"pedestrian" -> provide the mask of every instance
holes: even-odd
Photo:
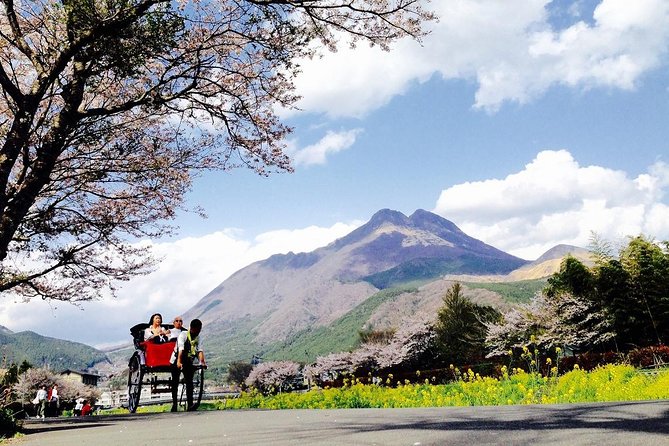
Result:
[[[59,416],[59,399],[58,388],[57,384],[54,384],[50,392],[48,397],[49,401],[50,411],[54,416]]]
[[[38,391],[35,398],[32,402],[36,402],[37,407],[37,411],[36,418],[40,418],[45,419],[45,414],[47,398],[48,394],[46,390],[46,386],[42,385]]]

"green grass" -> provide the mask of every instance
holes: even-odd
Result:
[[[546,279],[537,279],[535,280],[528,280],[513,282],[500,282],[496,283],[480,282],[463,282],[468,288],[481,289],[485,289],[497,293],[510,303],[528,303],[534,295],[542,290],[546,285]]]
[[[312,362],[319,356],[335,352],[347,351],[356,347],[359,341],[359,332],[377,307],[383,303],[393,300],[402,294],[417,292],[417,288],[410,286],[383,290],[373,295],[346,314],[328,326],[313,328],[301,331],[287,342],[275,343],[264,351],[263,358],[267,360],[279,360],[283,359],[301,362]]]

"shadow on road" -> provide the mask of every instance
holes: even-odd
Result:
[[[636,408],[645,406],[645,402],[623,402],[592,406],[585,405],[571,406],[566,405],[554,406],[527,406],[529,411],[522,418],[516,415],[514,406],[500,406],[491,413],[491,406],[480,414],[460,415],[456,413],[445,413],[444,419],[439,421],[427,420],[423,417],[406,418],[400,423],[354,423],[348,425],[348,429],[355,432],[368,432],[412,429],[419,430],[468,431],[468,430],[509,431],[526,430],[539,431],[572,429],[586,429],[646,433],[669,433],[669,401],[664,404],[668,407],[652,417],[641,413]]]
[[[24,421],[20,432],[27,434],[33,434],[43,432],[51,432],[80,429],[92,428],[104,426],[113,425],[119,422],[128,422],[145,420],[146,418],[163,416],[166,414],[158,413],[151,414],[127,414],[80,417],[69,417],[47,418],[43,420],[39,420],[29,419]]]

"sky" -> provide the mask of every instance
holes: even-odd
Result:
[[[181,212],[176,221],[181,230],[169,240],[145,240],[163,260],[155,272],[122,285],[117,298],[75,305],[37,300],[26,303],[5,296],[0,302],[0,324],[16,332],[26,330],[101,347],[130,342],[129,327],[147,320],[153,312],[161,312],[168,321],[189,308],[235,271],[277,253],[306,252],[325,245],[365,223],[378,209],[389,208],[408,214],[423,208],[449,219],[469,235],[521,258],[533,260],[560,242],[587,247],[593,233],[618,245],[628,236],[644,234],[657,240],[669,239],[669,0],[503,0],[436,0],[427,5],[441,17],[421,44],[408,40],[397,42],[388,53],[362,45],[351,51],[345,44],[338,52],[310,61],[302,61],[303,72],[296,81],[300,111],[280,111],[283,120],[296,129],[287,142],[295,172],[260,177],[247,170],[208,173],[197,180],[187,198],[188,205],[202,207],[209,218]]]

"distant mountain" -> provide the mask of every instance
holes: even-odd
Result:
[[[289,343],[300,332],[331,324],[380,290],[403,283],[419,281],[423,283],[435,280],[446,273],[477,274],[506,274],[529,262],[512,256],[467,235],[451,222],[430,212],[418,210],[408,217],[397,211],[385,209],[378,212],[364,225],[326,246],[307,253],[276,255],[239,270],[208,294],[186,313],[186,318],[199,317],[205,324],[206,332],[221,342],[220,352],[247,351],[252,348],[263,350],[267,345],[278,342]]]
[[[444,277],[450,280],[455,280],[463,282],[513,282],[543,279],[548,277],[559,270],[561,263],[565,256],[571,255],[590,267],[593,263],[591,256],[591,252],[586,249],[570,245],[560,244],[550,249],[543,254],[535,261],[529,262],[514,270],[506,274],[479,275],[467,274],[446,274]]]
[[[7,364],[11,362],[18,364],[26,360],[34,366],[46,366],[56,371],[67,369],[84,370],[91,368],[102,362],[108,362],[107,356],[102,352],[84,344],[48,337],[42,336],[31,331],[26,331],[14,333],[4,327],[0,332],[0,355]]]
[[[563,258],[569,255],[580,260],[585,264],[589,266],[593,264],[591,252],[586,249],[574,246],[561,244],[554,247],[547,251],[536,260],[508,274],[507,280],[512,281],[525,280],[529,280],[547,277],[558,271]]]

